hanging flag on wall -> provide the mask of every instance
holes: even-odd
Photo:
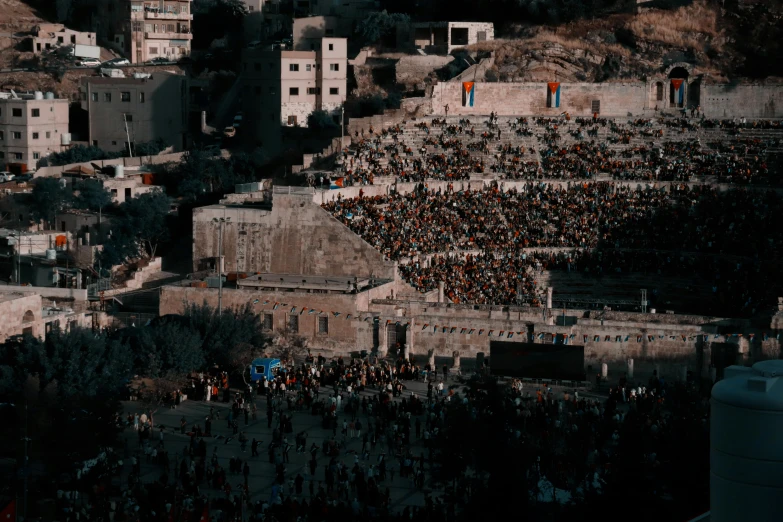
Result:
[[[474,107],[474,102],[475,82],[462,82],[462,105],[465,107]]]
[[[676,103],[682,105],[684,102],[684,79],[672,79],[671,83],[674,90],[675,99]]]
[[[339,178],[335,178],[331,179],[330,184],[330,189],[336,189],[343,188],[345,185],[345,181],[344,177],[337,177]]]
[[[547,106],[553,108],[560,108],[560,82],[548,82],[548,87]]]

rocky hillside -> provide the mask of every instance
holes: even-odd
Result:
[[[581,20],[558,26],[510,27],[507,38],[474,45],[468,48],[473,51],[493,51],[495,56],[495,64],[486,74],[487,81],[620,81],[626,79],[638,79],[676,62],[690,62],[710,80],[724,80],[728,77],[743,75],[748,43],[740,33],[747,33],[743,23],[747,24],[752,13],[728,13],[717,6],[699,0],[690,5],[673,10],[650,9],[637,14],[617,14],[594,20]],[[776,19],[772,18],[763,22],[775,24]],[[770,66],[768,74],[774,74],[774,67]]]

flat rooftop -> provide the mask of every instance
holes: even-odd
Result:
[[[321,293],[342,293],[349,294],[363,291],[389,283],[391,279],[384,279],[352,276],[320,276],[296,274],[255,274],[237,281],[237,286],[241,288],[254,288],[273,289],[289,291],[315,291]]]
[[[13,301],[22,298],[31,296],[36,294],[33,292],[12,292],[10,293],[4,292],[0,294],[0,303],[4,303]]]

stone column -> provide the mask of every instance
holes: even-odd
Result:
[[[433,370],[437,370],[435,366],[435,350],[433,349],[429,349],[428,352],[428,363],[432,368]]]
[[[737,364],[743,365],[747,364],[750,358],[750,344],[749,340],[745,337],[740,337],[738,343],[738,360]]]
[[[459,370],[460,368],[461,360],[460,352],[458,351],[453,351],[453,360],[452,369],[455,370]]]
[[[627,361],[627,379],[632,380],[634,376],[634,362],[633,358],[629,358]]]
[[[546,299],[546,308],[549,310],[553,309],[552,308],[553,294],[553,290],[552,286],[547,288]]]
[[[601,376],[602,380],[606,380],[608,376],[608,367],[607,363],[602,363],[601,368]]]
[[[445,282],[441,280],[438,284],[438,302],[440,303],[444,303],[445,301]]]
[[[410,359],[410,349],[407,343],[404,343],[402,347],[402,351],[403,359],[408,360]]]

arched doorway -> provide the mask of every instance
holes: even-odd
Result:
[[[24,313],[23,318],[23,322],[32,322],[35,320],[35,316],[33,312],[34,311],[28,310]]]
[[[684,108],[687,98],[688,77],[689,75],[688,71],[685,67],[679,66],[675,66],[670,70],[668,75],[669,81],[669,106],[676,108]]]

